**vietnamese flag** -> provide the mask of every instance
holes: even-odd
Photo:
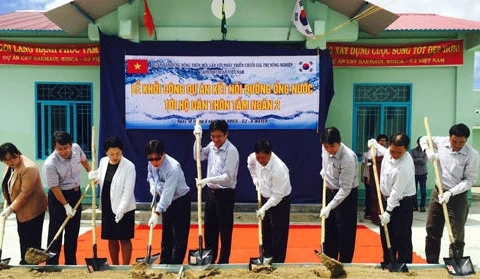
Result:
[[[152,15],[148,6],[147,0],[144,0],[144,14],[143,12],[144,20],[144,25],[147,29],[149,37],[151,37],[153,34],[155,27]]]
[[[127,60],[127,64],[126,71],[127,74],[147,74],[149,70],[148,67],[148,60],[136,59],[130,59],[132,60]]]

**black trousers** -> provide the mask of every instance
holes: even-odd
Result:
[[[17,231],[19,236],[20,246],[21,259],[20,264],[23,265],[28,264],[25,260],[25,255],[28,248],[41,249],[41,243],[42,237],[43,227],[45,212],[32,219],[28,221],[24,222],[19,222],[17,218]]]
[[[443,233],[445,222],[442,205],[438,203],[438,190],[436,186],[432,191],[427,216],[426,229],[427,233],[425,245],[425,251],[427,263],[438,264],[441,247],[441,240]],[[465,226],[469,211],[467,192],[464,192],[457,195],[452,196],[447,204],[447,209],[453,236],[455,240],[455,246],[457,250],[457,257],[462,257],[463,255],[465,243]],[[451,245],[449,245],[449,257],[454,257],[455,255]]]
[[[206,249],[211,250],[212,254],[212,263],[215,263],[218,251],[219,236],[221,243],[220,254],[217,264],[228,264],[231,251],[231,247],[233,227],[235,194],[235,190],[231,189],[224,189],[218,190],[208,189],[209,194],[205,206],[205,223],[204,232]]]
[[[323,251],[326,255],[343,263],[351,263],[353,258],[355,246],[357,220],[358,188],[353,188],[348,196],[334,209],[330,212],[329,216],[325,221],[325,238],[324,249]],[[327,189],[327,202],[331,201],[337,192],[338,191],[332,191]]]
[[[412,237],[413,208],[415,195],[413,196],[405,197],[399,201],[400,205],[394,208],[390,217],[390,221],[387,225],[389,231],[389,235],[391,243],[391,247],[394,256],[397,261],[403,263],[412,263],[413,252]],[[384,229],[381,226],[380,231],[381,240],[383,251],[383,261],[386,263],[390,262],[389,254],[387,249]],[[386,206],[386,201],[384,200],[384,206]]]
[[[270,208],[265,212],[265,216],[262,222],[262,233],[264,253],[264,257],[272,257],[272,262],[277,263],[284,263],[286,256],[288,237],[289,231],[290,209],[291,199],[289,195],[282,198],[281,202],[275,206]],[[262,197],[262,205],[268,200]]]
[[[51,246],[50,251],[57,254],[46,262],[47,265],[58,265],[61,246],[62,244],[62,237],[63,235],[64,243],[65,265],[76,265],[77,263],[76,259],[77,243],[80,228],[81,214],[81,204],[75,214],[68,222],[63,232]],[[48,191],[48,205],[50,218],[47,244],[50,244],[67,216],[63,205],[55,197],[51,190]],[[78,187],[77,190],[62,190],[63,195],[67,201],[73,208],[81,196],[81,192]]]
[[[183,264],[184,258],[186,253],[189,233],[190,225],[190,220],[191,202],[190,193],[188,192],[183,196],[173,201],[166,211],[162,213],[162,224],[163,228],[162,232],[161,249],[160,264]]]

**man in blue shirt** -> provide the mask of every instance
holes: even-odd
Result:
[[[219,235],[221,243],[220,255],[218,260],[218,264],[228,264],[231,250],[231,244],[233,229],[235,193],[239,163],[239,154],[237,148],[227,139],[229,134],[228,125],[225,120],[216,120],[211,122],[209,127],[211,142],[201,150],[201,161],[208,159],[207,173],[206,178],[196,182],[202,187],[208,184],[208,196],[205,205],[205,244],[207,249],[212,251],[212,262],[215,262],[218,250]],[[193,134],[201,136],[202,130],[200,125],[196,126]],[[194,159],[196,159],[195,144],[194,146]]]
[[[149,162],[148,167],[148,180],[152,196],[159,196],[160,198],[155,210],[148,223],[150,225],[156,226],[159,221],[159,215],[162,214],[162,223],[163,227],[161,249],[160,264],[182,264],[186,253],[190,224],[191,199],[189,193],[190,189],[186,183],[183,171],[179,162],[165,153],[165,149],[163,143],[158,140],[150,140],[145,147],[145,153]]]

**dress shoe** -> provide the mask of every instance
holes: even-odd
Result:
[[[418,211],[418,209],[419,208],[415,207],[414,206],[413,211]]]
[[[425,210],[426,212],[425,207],[420,207],[420,212],[425,212]]]

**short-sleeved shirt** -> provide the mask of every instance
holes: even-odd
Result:
[[[44,180],[47,187],[52,187],[59,186],[63,190],[70,190],[80,185],[81,175],[81,169],[82,165],[81,162],[87,159],[85,154],[79,145],[73,142],[72,147],[72,152],[70,158],[65,159],[58,155],[56,151],[52,152],[49,156],[45,161],[43,168],[44,176]]]

